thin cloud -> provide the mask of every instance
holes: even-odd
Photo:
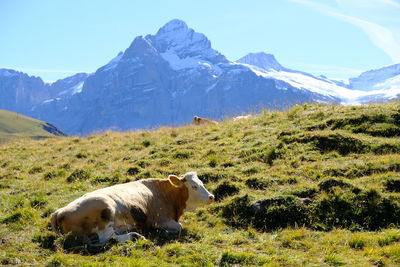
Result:
[[[383,51],[395,62],[400,62],[400,42],[396,38],[394,33],[389,29],[377,24],[355,17],[344,14],[339,10],[326,5],[314,2],[307,0],[289,0],[315,9],[327,15],[347,22],[362,29],[367,35],[372,42],[379,48]],[[400,7],[400,4],[397,3],[391,0],[378,0],[381,2],[396,7]]]
[[[400,10],[400,3],[397,2],[393,0],[376,0],[382,3],[387,4],[393,7],[399,8]]]

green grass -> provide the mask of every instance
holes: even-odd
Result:
[[[20,139],[0,145],[0,264],[70,266],[398,266],[400,262],[400,140],[397,129],[400,125],[400,106],[398,102],[357,107],[313,105],[296,106],[286,112],[265,112],[246,120],[227,120],[212,126],[189,126],[122,133],[107,132],[83,138],[71,137],[40,140]],[[116,243],[112,241],[100,248],[88,247],[75,237],[55,235],[49,228],[49,214],[87,192],[114,184],[150,177],[166,177],[170,174],[181,174],[192,170],[197,171],[207,188],[217,196],[218,202],[182,216],[183,231],[177,235],[154,232],[149,233],[145,241]]]
[[[31,118],[17,113],[5,110],[0,110],[0,144],[7,142],[14,139],[18,139],[23,137],[36,139],[40,139],[52,137],[60,135],[65,135],[53,126],[46,123],[42,121]]]

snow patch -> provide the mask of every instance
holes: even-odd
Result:
[[[185,69],[197,69],[197,68],[210,70],[209,71],[212,73],[217,76],[221,74],[222,72],[221,68],[215,64],[213,64],[198,57],[190,57],[180,58],[177,54],[172,51],[168,51],[164,53],[161,53],[161,55],[169,64],[171,68],[177,71]]]
[[[10,77],[13,76],[17,75],[15,71],[11,71],[7,69],[0,69],[0,76]]]
[[[51,99],[45,100],[41,103],[44,104],[51,103],[51,102],[60,100],[62,98],[57,98],[59,97]]]
[[[74,95],[82,92],[83,87],[84,83],[84,81],[82,81],[80,82],[74,86],[63,91],[58,94],[58,95],[62,96],[60,95]]]

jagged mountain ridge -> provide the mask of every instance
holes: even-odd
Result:
[[[164,26],[154,35],[138,36],[124,52],[120,52],[115,58],[92,74],[78,74],[58,81],[52,84],[42,84],[37,92],[43,92],[35,100],[17,110],[27,115],[51,122],[70,134],[89,134],[96,131],[103,131],[107,129],[126,130],[187,123],[196,115],[217,118],[248,112],[258,111],[263,108],[278,109],[287,107],[297,103],[312,102],[326,102],[357,103],[370,101],[369,95],[374,95],[372,100],[383,100],[387,95],[356,90],[345,84],[299,71],[291,70],[280,65],[273,55],[262,53],[249,54],[236,62],[230,61],[220,53],[212,48],[206,36],[191,29],[182,20],[172,20]],[[0,102],[0,108],[10,109],[17,108],[18,104],[6,106]],[[392,93],[391,98],[397,95]]]
[[[86,134],[107,129],[124,130],[154,127],[164,125],[178,125],[191,121],[194,115],[216,118],[247,112],[257,111],[263,108],[283,108],[298,103],[310,102],[316,99],[323,101],[335,101],[330,97],[321,96],[305,91],[301,91],[288,84],[258,76],[247,66],[230,61],[211,47],[210,41],[202,34],[196,33],[180,20],[173,20],[160,29],[156,34],[136,37],[130,46],[107,64],[85,79],[81,92],[68,97],[51,99],[33,107],[31,114],[35,117],[49,121],[71,134]]]

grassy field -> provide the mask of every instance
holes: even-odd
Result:
[[[227,120],[215,126],[190,126],[124,133],[109,132],[84,138],[70,137],[35,140],[22,139],[0,146],[0,265],[73,266],[324,266],[400,266],[400,103],[394,103],[358,107],[313,105],[296,106],[285,112],[264,112],[249,119],[235,121]],[[102,248],[93,248],[82,245],[71,236],[59,237],[49,230],[49,214],[87,192],[114,184],[150,177],[165,177],[169,174],[182,174],[188,171],[196,171],[207,187],[219,199],[216,203],[185,214],[181,219],[184,229],[179,235],[149,232],[145,241],[116,243],[110,242]]]
[[[14,139],[27,138],[40,139],[62,135],[66,135],[53,126],[42,121],[31,118],[17,113],[5,110],[0,110],[0,144],[7,142]]]

